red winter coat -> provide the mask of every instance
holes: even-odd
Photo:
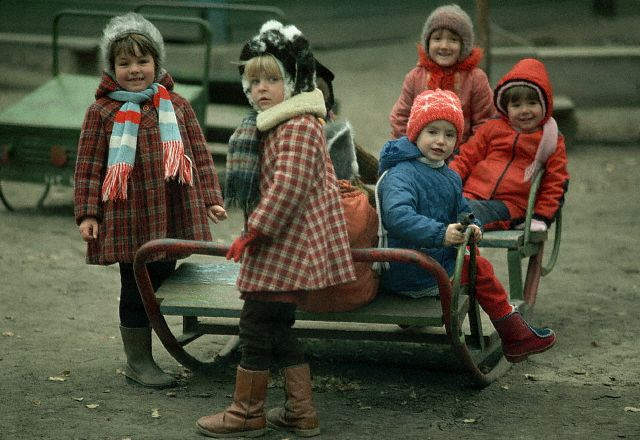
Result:
[[[465,123],[462,139],[463,144],[483,122],[496,114],[493,104],[493,93],[487,77],[486,73],[477,66],[482,57],[482,52],[476,47],[468,57],[451,68],[452,75],[448,77],[444,75],[447,69],[443,69],[428,58],[422,46],[418,46],[420,59],[415,67],[407,73],[404,80],[401,93],[391,111],[389,118],[391,125],[393,138],[398,138],[406,134],[406,128],[412,104],[416,96],[425,90],[439,88],[454,91],[461,100]]]
[[[96,101],[87,109],[80,136],[75,173],[74,206],[76,224],[80,223],[86,217],[96,217],[99,225],[98,239],[88,243],[86,261],[90,264],[111,264],[117,262],[131,263],[138,248],[151,239],[170,238],[201,240],[212,240],[205,208],[213,204],[223,205],[222,195],[213,161],[206,148],[206,142],[193,110],[188,101],[172,91],[174,84],[169,74],[164,75],[160,82],[169,90],[184,147],[185,154],[193,161],[193,186],[165,180],[157,113],[151,102],[141,103],[141,115],[134,167],[129,179],[127,200],[102,202],[101,191],[107,165],[108,147],[116,113],[123,103],[109,98],[106,94],[120,87],[111,77],[104,74],[96,94]]]
[[[321,92],[317,91],[296,95],[260,114],[257,123],[258,129],[264,133],[260,183],[260,202],[248,218],[247,229],[256,231],[269,238],[269,242],[256,246],[254,253],[245,252],[237,282],[238,289],[245,293],[243,299],[252,299],[251,292],[290,292],[317,289],[355,280],[355,274],[338,185],[326,146],[322,126],[315,114],[325,115],[324,102]],[[272,116],[276,114],[287,115],[274,124],[262,124],[260,117],[268,113]],[[263,293],[256,293],[256,299],[267,299]],[[319,114],[308,110],[317,107]],[[294,116],[286,111],[294,108]],[[292,301],[290,297],[277,299]]]
[[[471,199],[484,200],[496,199],[503,201],[509,210],[512,220],[523,219],[526,212],[531,181],[524,181],[524,171],[534,160],[542,134],[542,128],[532,133],[520,133],[511,127],[505,110],[496,105],[501,114],[500,118],[487,121],[466,144],[461,146],[460,152],[448,166],[461,176],[464,185],[463,190],[464,196]],[[559,134],[555,150],[545,163],[545,171],[538,194],[534,211],[537,218],[552,221],[563,202],[569,179],[566,150],[563,136]],[[516,64],[513,69],[500,80],[496,88],[495,95],[497,101],[501,93],[512,84],[528,83],[536,86],[541,93],[545,114],[540,124],[544,124],[553,114],[553,95],[550,81],[542,63],[532,59],[525,59]]]

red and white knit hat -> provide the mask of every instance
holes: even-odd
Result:
[[[420,133],[426,125],[437,120],[445,120],[449,122],[456,128],[457,134],[457,142],[459,143],[461,139],[464,127],[464,117],[460,100],[454,92],[446,90],[437,89],[435,90],[427,90],[423,92],[415,98],[411,109],[407,127],[407,136],[410,141],[415,142]]]

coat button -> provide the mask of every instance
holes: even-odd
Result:
[[[149,112],[150,106],[147,104],[145,104],[143,107],[143,111],[147,112],[148,110]]]

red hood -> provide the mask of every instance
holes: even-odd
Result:
[[[102,76],[101,81],[95,93],[95,100],[105,96],[111,92],[121,89],[116,81],[108,74],[105,71]],[[173,90],[174,82],[172,78],[169,73],[165,72],[161,77],[158,82],[164,86],[170,91]]]
[[[500,108],[499,103],[500,98],[505,91],[512,86],[521,85],[533,86],[533,88],[537,90],[544,108],[545,114],[541,124],[543,124],[552,116],[553,108],[553,93],[551,84],[544,64],[538,60],[530,58],[522,60],[515,64],[511,70],[501,78],[496,87],[494,93],[494,103],[497,110],[505,117],[507,117],[507,112],[506,108]]]

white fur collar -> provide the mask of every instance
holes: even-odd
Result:
[[[305,114],[312,114],[319,117],[324,117],[326,113],[326,109],[322,92],[317,88],[310,92],[302,92],[258,114],[257,119],[257,127],[259,131],[266,131],[295,116]]]

